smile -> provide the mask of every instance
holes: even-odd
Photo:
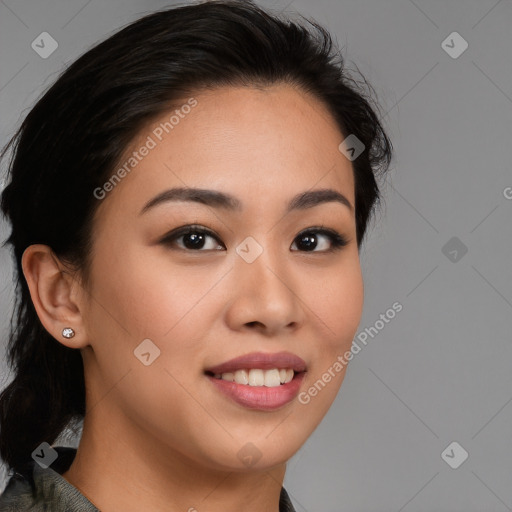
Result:
[[[230,382],[234,382],[241,385],[275,387],[289,383],[293,378],[295,373],[293,369],[279,369],[275,368],[267,370],[259,369],[241,369],[234,372],[227,372],[220,374],[215,374],[213,378],[221,379]]]
[[[214,388],[224,396],[247,409],[266,411],[271,411],[281,408],[290,403],[296,398],[300,390],[306,371],[296,373],[292,370],[286,370],[285,382],[281,383],[280,370],[276,369],[272,369],[265,372],[260,369],[252,369],[248,372],[245,370],[239,370],[233,373],[224,373],[219,377],[207,372],[205,374],[209,381],[213,384]],[[248,383],[239,383],[235,381],[235,374],[244,375],[238,372],[247,372]],[[267,378],[263,373],[270,374],[269,378],[273,384],[279,379],[279,383],[268,387],[265,383],[261,384],[257,383]],[[251,372],[253,375],[253,384],[251,384]],[[293,374],[290,380],[290,372]]]

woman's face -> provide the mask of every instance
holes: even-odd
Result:
[[[283,463],[300,448],[328,411],[341,385],[345,371],[332,371],[337,359],[350,349],[363,309],[363,285],[356,238],[353,165],[337,148],[344,138],[327,109],[314,98],[284,84],[262,90],[250,88],[222,88],[183,99],[182,104],[142,131],[115,171],[132,157],[120,182],[103,197],[95,219],[91,279],[83,304],[83,319],[89,345],[83,351],[90,415],[108,417],[109,431],[101,435],[162,454],[172,454],[210,468],[247,471],[250,466],[260,469]],[[271,356],[285,351],[304,360],[307,369],[289,384],[272,387],[216,381],[207,370],[238,357],[257,352]],[[212,197],[205,202],[182,199],[159,201],[145,208],[158,195],[177,187],[206,189],[234,197],[239,206]],[[299,201],[287,207],[294,198],[326,188],[342,195],[347,200]],[[257,359],[234,364],[238,369],[292,368],[292,360],[268,361],[267,367]],[[276,372],[255,371],[246,376],[258,385],[260,377],[275,385]],[[346,246],[336,247],[333,238],[319,228],[335,231],[347,240]],[[312,394],[304,395],[331,368],[331,378]],[[188,234],[176,230],[193,224],[196,230]]]

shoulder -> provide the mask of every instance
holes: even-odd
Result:
[[[31,464],[31,480],[20,473],[15,473],[9,480],[3,492],[0,496],[0,512],[22,512],[26,511],[35,512],[99,512],[97,508],[75,487],[62,477],[62,473],[68,469],[76,453],[76,449],[65,447],[55,447],[58,455],[52,467],[44,468],[35,462]]]
[[[35,504],[36,497],[28,480],[19,474],[14,474],[9,480],[3,492],[0,496],[0,510],[3,512],[20,512],[26,510],[30,510]],[[33,509],[36,510],[45,510],[43,509]]]

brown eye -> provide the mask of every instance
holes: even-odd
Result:
[[[301,233],[296,239],[295,244],[305,252],[331,252],[339,249],[347,245],[347,239],[335,231],[323,228],[314,229],[310,229]],[[326,243],[323,239],[328,239],[330,242],[330,248],[325,248]],[[316,250],[318,246],[320,246],[321,250]]]
[[[204,252],[214,250],[225,250],[226,248],[215,234],[210,230],[201,226],[189,225],[177,229],[168,234],[162,239],[160,243],[183,250],[199,252]],[[323,228],[311,228],[300,233],[296,238],[292,247],[297,245],[299,252],[312,252],[323,253],[332,252],[341,248],[348,244],[348,240],[334,230]]]
[[[224,245],[218,245],[220,243],[208,242],[209,239],[219,241],[215,234],[209,230],[205,228],[197,226],[185,226],[166,235],[160,242],[166,245],[177,245],[179,249],[197,251],[201,251],[225,249]],[[176,242],[181,239],[184,240],[180,243]]]

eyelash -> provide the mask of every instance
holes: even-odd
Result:
[[[312,233],[327,236],[331,242],[331,248],[326,250],[316,251],[299,251],[297,252],[314,253],[331,253],[339,250],[347,245],[348,241],[345,237],[334,230],[328,229],[321,226],[319,227],[313,227],[303,231],[298,234],[294,241]],[[160,242],[165,245],[172,245],[178,239],[186,235],[193,234],[205,234],[217,240],[222,245],[216,234],[207,228],[197,225],[189,225],[177,229],[166,235]],[[197,250],[179,247],[180,250],[195,252],[208,252],[209,250],[198,249]]]

